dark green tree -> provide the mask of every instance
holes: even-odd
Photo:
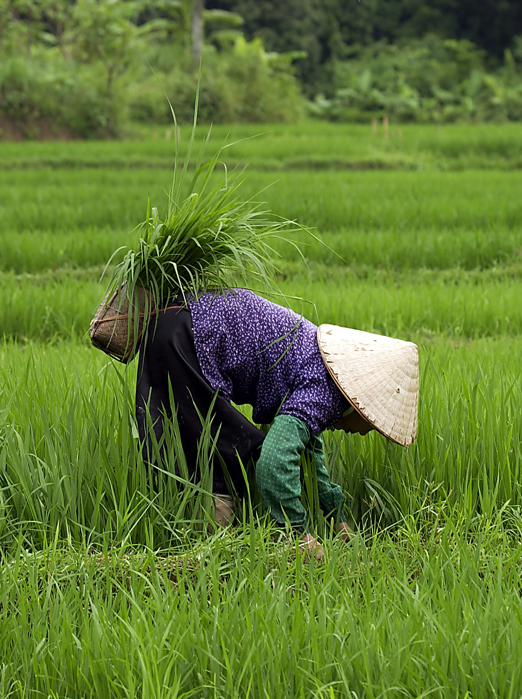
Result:
[[[358,53],[359,48],[383,39],[391,43],[414,39],[420,39],[428,34],[435,34],[442,38],[466,39],[484,50],[492,57],[502,59],[506,49],[512,46],[517,35],[522,35],[522,0],[286,0],[207,0],[207,7],[236,11],[245,19],[244,30],[246,38],[261,37],[267,49],[282,52],[290,50],[305,50],[308,57],[296,64],[297,73],[308,95],[327,91],[333,74],[332,63]]]
[[[373,16],[377,0],[295,0],[288,0],[283,3],[277,0],[207,0],[207,7],[230,10],[238,13],[244,18],[244,33],[249,40],[258,37],[262,39],[267,50],[281,52],[294,51],[306,51],[307,57],[296,62],[296,72],[309,96],[324,90],[331,83],[332,71],[332,61],[346,56],[350,45],[357,43],[367,43],[372,40]]]
[[[486,51],[490,55],[502,58],[505,50],[511,46],[515,36],[522,34],[522,3],[518,0],[379,0],[374,22],[374,39],[386,38],[392,43],[404,38],[418,39],[431,32],[443,38],[467,39]]]
[[[138,46],[139,29],[133,21],[137,13],[137,2],[114,2],[114,0],[78,0],[74,8],[70,40],[73,45],[76,59],[90,63],[99,62],[105,71],[106,85],[106,97],[110,107],[107,128],[110,135],[114,134],[115,126],[114,116],[115,110],[115,80],[126,71]]]

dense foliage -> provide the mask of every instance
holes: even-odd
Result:
[[[151,121],[164,124],[172,123],[167,97],[173,105],[181,123],[192,121],[199,66],[194,63],[190,50],[190,22],[186,16],[191,3],[172,3],[178,10],[170,15],[168,8],[158,16],[143,17],[142,3],[119,0],[53,0],[43,3],[33,0],[22,3],[0,0],[0,136],[23,137],[76,136],[85,137],[118,136],[128,121]],[[302,101],[289,56],[267,53],[259,40],[248,42],[233,28],[238,22],[237,15],[210,12],[207,24],[210,41],[203,47],[199,118],[208,122],[233,122],[294,121],[302,114]]]
[[[471,43],[465,40],[440,39],[431,34],[422,40],[410,41],[400,46],[380,42],[362,50],[349,61],[340,61],[335,64],[333,81],[334,91],[330,99],[318,94],[311,112],[333,120],[348,121],[366,121],[370,118],[387,115],[397,121],[440,122],[465,121],[518,121],[522,119],[522,40],[516,40],[513,51],[507,51],[503,65],[494,72],[486,70],[484,55]]]
[[[172,121],[166,95],[174,105],[181,123],[191,122],[201,57],[200,120],[209,123],[296,122],[305,112],[307,97],[309,112],[318,117],[342,121],[366,121],[386,115],[396,121],[449,122],[520,120],[522,113],[522,10],[514,0],[472,3],[443,0],[392,2],[381,0],[290,0],[286,4],[269,0],[205,0],[165,0],[0,0],[0,137],[110,137],[122,135],[131,123],[154,123],[168,126]]]
[[[434,34],[439,37],[472,42],[489,56],[501,61],[506,49],[512,48],[514,36],[522,35],[522,7],[517,0],[478,0],[289,0],[284,3],[272,0],[207,0],[207,5],[237,12],[245,19],[244,29],[248,38],[262,37],[268,50],[302,49],[307,51],[308,57],[298,65],[298,73],[309,97],[322,90],[332,81],[334,62],[344,60],[351,55],[354,47],[365,47],[382,40],[392,44],[419,39],[428,34]]]

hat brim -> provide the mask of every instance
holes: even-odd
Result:
[[[418,365],[418,347],[413,343],[348,328],[325,324],[318,327],[317,338],[322,358],[330,375],[347,401],[363,418],[388,439],[406,448],[415,441],[417,435],[419,378]]]

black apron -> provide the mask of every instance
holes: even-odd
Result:
[[[199,477],[198,446],[202,433],[202,423],[198,410],[205,421],[213,402],[211,432],[213,439],[219,430],[216,453],[212,455],[213,483],[213,493],[226,494],[230,492],[227,482],[232,484],[232,490],[241,495],[244,490],[244,479],[238,455],[245,469],[250,459],[257,460],[265,435],[227,401],[216,394],[202,373],[195,349],[191,316],[188,309],[169,308],[152,318],[147,335],[140,349],[136,396],[136,414],[140,438],[143,444],[143,456],[145,463],[153,466],[155,461],[151,438],[148,427],[147,411],[149,411],[156,441],[160,444],[164,429],[164,420],[171,420],[175,410],[190,479],[198,481]],[[161,459],[165,460],[165,442],[160,447]],[[169,397],[169,379],[174,405]]]

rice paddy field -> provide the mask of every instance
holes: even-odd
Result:
[[[279,286],[291,305],[315,323],[328,322],[412,340],[419,344],[421,385],[418,441],[406,451],[377,435],[326,435],[327,466],[344,490],[356,537],[347,545],[333,536],[319,514],[312,512],[313,527],[326,549],[324,562],[304,557],[291,536],[276,529],[263,514],[253,480],[234,527],[223,531],[213,525],[206,475],[198,486],[184,487],[171,473],[158,493],[141,461],[134,417],[135,365],[124,368],[90,347],[86,330],[105,288],[99,278],[112,251],[130,242],[150,203],[165,208],[173,160],[172,132],[146,129],[127,142],[0,143],[0,697],[274,698],[522,697],[522,377],[522,125],[496,126],[392,127],[387,139],[380,128],[306,122],[297,127],[268,126],[262,135],[248,127],[215,128],[210,145],[249,138],[229,147],[227,161],[244,169],[244,194],[260,196],[274,212],[313,227],[316,237],[298,236],[302,256],[289,241],[275,241]],[[173,438],[171,450],[173,465],[178,445]]]

